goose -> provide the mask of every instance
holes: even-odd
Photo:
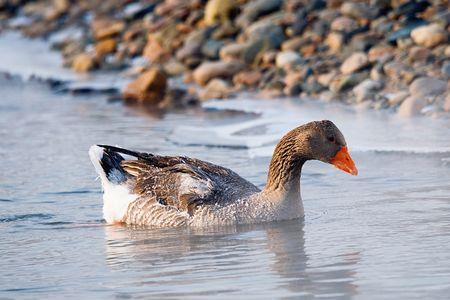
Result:
[[[304,210],[300,192],[300,178],[303,165],[309,160],[317,160],[331,164],[341,170],[353,175],[359,174],[355,164],[349,153],[344,137],[334,123],[328,120],[310,122],[293,129],[283,136],[275,148],[269,167],[266,186],[261,190],[230,169],[197,159],[181,156],[164,156],[134,151],[107,145],[92,145],[89,150],[89,156],[100,178],[103,189],[103,216],[107,223],[121,223],[133,225],[164,227],[190,226],[195,227],[256,223],[299,218],[304,216]]]

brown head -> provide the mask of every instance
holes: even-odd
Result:
[[[354,162],[348,152],[347,145],[344,137],[334,123],[328,120],[314,121],[298,127],[287,133],[280,141],[276,147],[273,155],[269,170],[269,176],[266,188],[275,189],[286,185],[290,182],[297,181],[300,174],[302,165],[308,160],[318,160],[323,162],[332,164],[337,168],[353,175],[357,175],[358,172]]]
[[[296,139],[298,143],[298,154],[307,160],[318,160],[323,162],[332,164],[342,170],[353,175],[357,175],[358,172],[354,162],[348,152],[346,141],[343,135],[333,122],[326,120],[321,121],[316,121],[308,123],[295,129],[294,130],[297,137]]]

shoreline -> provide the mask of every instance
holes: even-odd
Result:
[[[307,98],[342,103],[365,108],[394,110],[401,116],[429,115],[433,117],[446,116],[450,110],[450,46],[449,42],[450,14],[439,1],[407,4],[379,2],[368,4],[362,2],[316,1],[306,4],[299,1],[258,0],[254,1],[155,1],[125,4],[108,1],[99,6],[79,0],[76,6],[62,0],[53,2],[50,6],[41,1],[24,4],[3,14],[2,22],[6,28],[20,31],[24,36],[42,38],[61,54],[60,64],[81,74],[106,73],[112,77],[125,76],[116,81],[108,79],[95,83],[105,90],[117,89],[122,94],[114,96],[126,100],[165,109],[177,108],[196,104],[209,99],[233,98],[240,93],[251,92],[262,98]],[[90,86],[88,78],[85,82],[72,85],[82,91]],[[171,84],[170,79],[182,77],[183,84]]]

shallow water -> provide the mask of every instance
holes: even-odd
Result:
[[[220,110],[220,104],[208,104],[210,109],[154,116],[108,101],[100,96],[74,96],[54,93],[43,84],[9,79],[3,76],[0,80],[2,99],[0,103],[0,253],[2,270],[0,274],[0,298],[131,298],[186,299],[246,297],[254,299],[295,298],[414,299],[447,299],[450,292],[450,159],[450,134],[447,120],[425,119],[409,121],[397,120],[388,114],[356,113],[342,107],[295,101],[282,102],[260,115]],[[101,219],[101,190],[87,155],[88,146],[95,143],[109,143],[152,152],[189,155],[230,167],[259,186],[263,186],[273,138],[280,135],[286,126],[317,116],[318,111],[334,120],[344,131],[360,172],[358,177],[349,176],[322,163],[312,162],[305,165],[302,186],[306,219],[258,225],[200,229],[144,229],[105,225]],[[389,151],[384,150],[379,129],[361,135],[351,124],[362,124],[365,117],[375,128],[382,128],[383,123],[395,124],[385,136],[397,141]],[[228,102],[231,108],[251,109],[256,103],[249,101]],[[423,137],[408,149],[405,140],[414,130]],[[227,136],[233,140],[232,147],[206,147],[204,143],[224,146]],[[278,123],[272,121],[282,109],[288,110],[290,119],[279,116]],[[243,141],[256,136],[254,144],[246,145]],[[271,106],[273,102],[259,101],[260,107]],[[210,138],[218,132],[220,137]]]

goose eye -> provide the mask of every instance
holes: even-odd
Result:
[[[335,143],[335,137],[334,136],[330,136],[326,139],[329,139],[327,140],[333,143]]]

